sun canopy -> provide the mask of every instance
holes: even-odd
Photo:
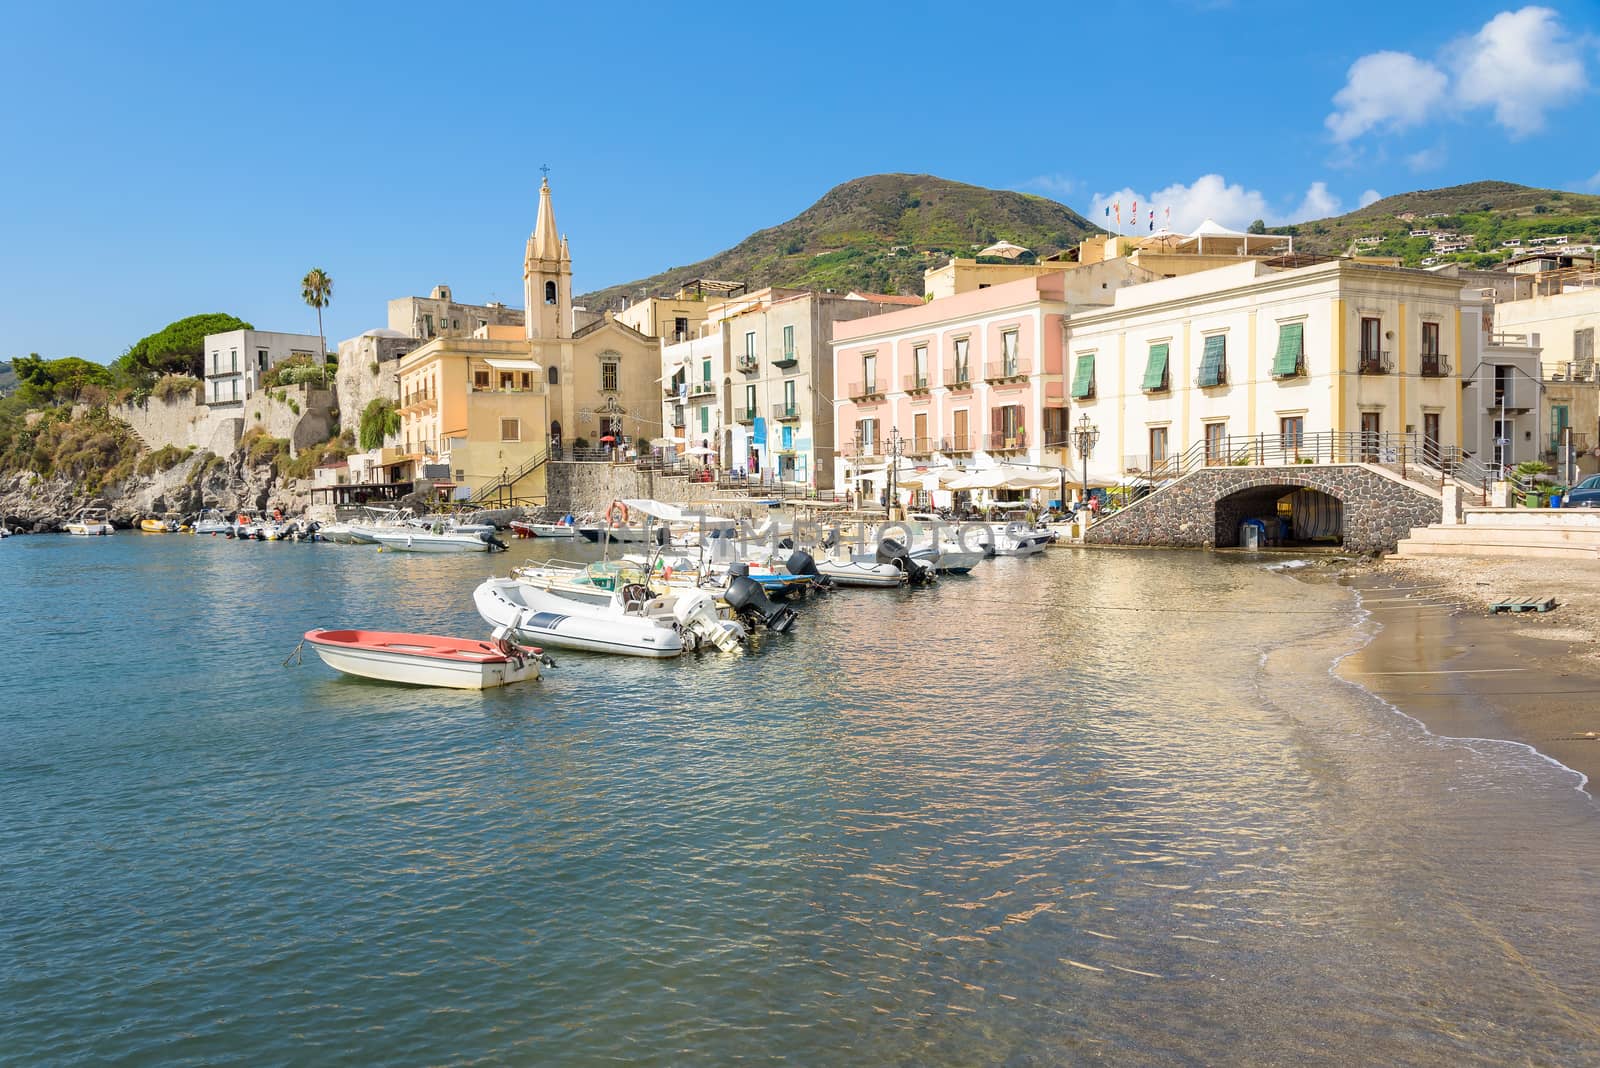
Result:
[[[543,371],[539,363],[529,359],[510,359],[486,358],[485,362],[491,367],[497,370],[508,371],[539,372]]]
[[[953,490],[1029,489],[1056,486],[1061,480],[1061,474],[1040,470],[1032,470],[1012,465],[1000,465],[990,468],[982,469],[950,482],[946,488]]]
[[[968,472],[952,467],[928,470],[928,471],[903,477],[899,481],[902,486],[932,492],[932,491],[948,489],[951,483],[965,476]]]

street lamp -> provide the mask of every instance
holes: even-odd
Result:
[[[1099,438],[1100,433],[1090,420],[1089,416],[1085,413],[1081,417],[1073,431],[1074,444],[1082,461],[1083,478],[1082,483],[1082,501],[1087,504],[1088,496],[1088,459]]]
[[[887,440],[889,446],[887,455],[888,469],[888,489],[886,513],[887,518],[892,520],[897,503],[897,481],[898,463],[901,452],[902,440],[896,427],[892,427]]]

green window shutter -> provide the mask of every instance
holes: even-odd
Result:
[[[1072,398],[1079,399],[1092,397],[1094,393],[1094,354],[1084,354],[1077,357],[1075,374],[1072,385]]]
[[[709,428],[709,408],[703,407],[700,410],[700,428],[702,432],[707,432]]]
[[[1142,385],[1145,391],[1158,391],[1168,387],[1167,377],[1169,346],[1164,343],[1151,345],[1149,349],[1149,355]]]
[[[1552,407],[1552,424],[1556,433],[1558,434],[1569,425],[1569,406],[1565,405],[1556,405]]]
[[[1303,354],[1303,323],[1292,323],[1281,325],[1277,350],[1273,362],[1271,373],[1274,377],[1291,377],[1299,373],[1300,362]]]
[[[1226,381],[1225,366],[1226,335],[1215,335],[1206,338],[1200,368],[1198,385],[1203,387],[1223,385]]]

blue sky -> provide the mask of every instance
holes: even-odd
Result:
[[[698,260],[801,211],[839,181],[898,170],[1047,194],[1104,223],[1099,207],[1113,200],[1172,208],[1175,229],[1213,214],[1225,223],[1279,222],[1353,209],[1364,197],[1488,178],[1600,193],[1600,7],[1593,3],[1265,3],[1197,0],[1136,5],[772,5],[751,9],[614,4],[12,5],[0,49],[0,146],[0,358],[33,352],[111,359],[136,338],[188,313],[226,310],[267,329],[315,331],[315,315],[298,300],[298,278],[313,265],[334,276],[329,343],[384,323],[386,300],[449,282],[460,300],[520,302],[521,250],[534,219],[540,164],[549,163],[559,225],[571,238],[578,292]]]

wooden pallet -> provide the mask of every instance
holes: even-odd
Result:
[[[1511,613],[1536,612],[1544,613],[1553,610],[1556,606],[1556,601],[1552,596],[1538,599],[1527,599],[1509,600],[1492,604],[1490,608],[1491,613],[1496,614],[1507,612]]]

